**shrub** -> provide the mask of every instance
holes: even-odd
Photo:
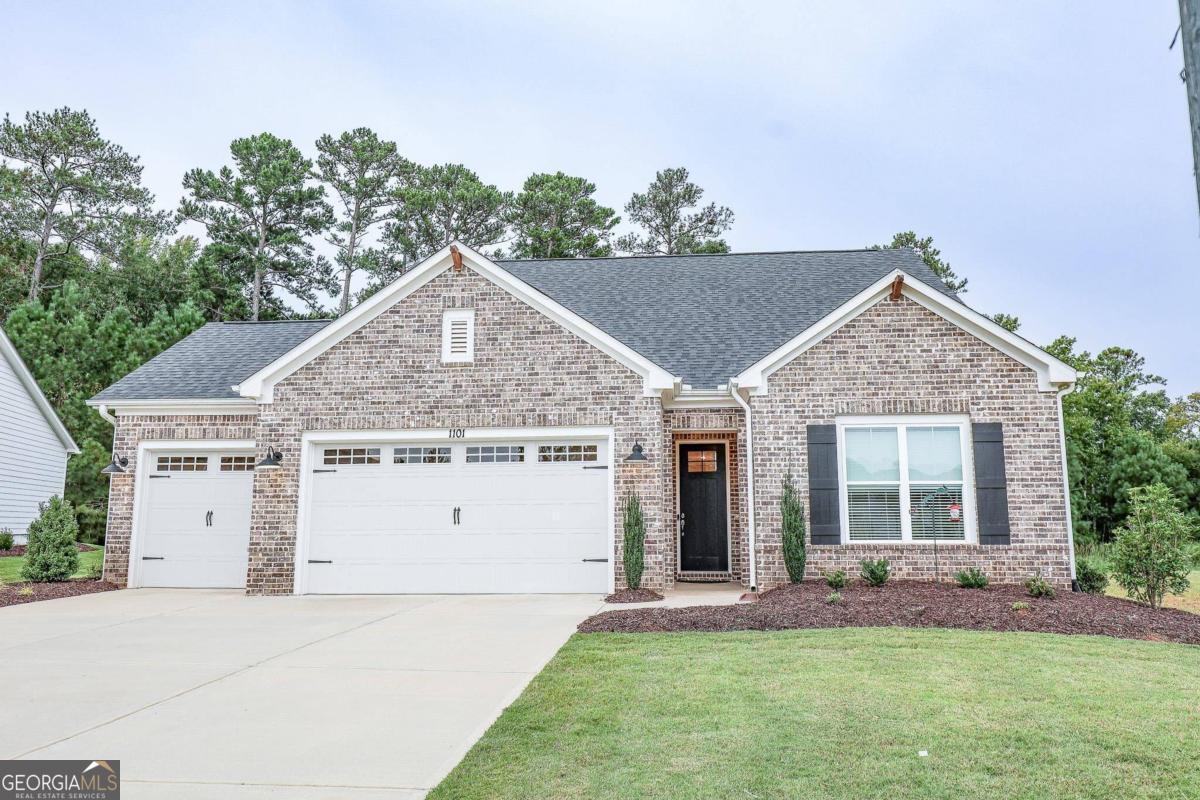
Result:
[[[872,587],[879,587],[885,584],[890,576],[890,565],[887,559],[881,558],[876,560],[868,559],[863,559],[860,563],[860,573],[863,579]]]
[[[4,528],[0,530],[0,550],[11,550],[14,545],[14,538],[10,529]]]
[[[843,600],[842,596],[839,592],[835,591],[828,594],[824,601],[828,604],[841,604]]]
[[[1011,608],[1014,613],[1020,613],[1018,612],[1028,611],[1031,607],[1028,602],[1020,601],[1012,603]]]
[[[1131,598],[1157,608],[1168,593],[1183,593],[1190,584],[1187,576],[1191,566],[1190,554],[1184,549],[1191,525],[1178,507],[1174,496],[1167,486],[1157,483],[1129,490],[1131,510],[1123,526],[1118,530],[1112,567],[1115,580],[1123,587]]]
[[[1086,593],[1098,595],[1105,594],[1109,581],[1108,575],[1099,563],[1087,558],[1076,560],[1076,577],[1080,590]]]
[[[1030,595],[1034,597],[1041,597],[1052,598],[1055,594],[1054,588],[1040,575],[1035,574],[1026,579],[1024,585]]]
[[[637,590],[640,586],[644,570],[645,546],[645,523],[638,495],[634,494],[626,498],[623,509],[623,561],[626,584],[629,589]]]
[[[103,564],[100,562],[92,562],[88,567],[85,573],[85,577],[92,580],[100,580],[103,575]]]
[[[20,596],[25,597],[32,596],[34,593],[32,586],[27,585],[20,588],[17,593],[19,597]]]
[[[826,573],[824,577],[827,584],[831,589],[839,590],[845,587],[847,583],[847,577],[844,570],[836,570],[830,573]]]
[[[789,578],[793,583],[799,583],[803,581],[806,565],[806,535],[804,513],[804,506],[800,500],[792,476],[789,472],[783,480],[781,506],[783,555]]]
[[[954,578],[960,587],[970,589],[981,589],[987,587],[989,580],[985,573],[977,567],[972,567],[954,574]]]
[[[55,495],[47,502],[40,504],[41,514],[29,525],[25,561],[21,574],[23,579],[35,582],[68,580],[78,567],[78,552],[75,544],[78,533],[78,528],[72,504]]]

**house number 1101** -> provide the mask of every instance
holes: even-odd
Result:
[[[448,438],[453,439],[461,439],[465,438],[465,428],[449,428],[449,434]]]

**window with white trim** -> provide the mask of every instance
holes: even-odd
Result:
[[[594,444],[585,444],[581,445],[542,445],[538,447],[538,459],[539,463],[564,462],[596,462],[598,458],[598,446]]]
[[[969,472],[966,423],[915,419],[902,421],[881,420],[842,426],[841,449],[843,465],[846,539],[851,542],[967,541],[970,529],[966,507],[970,496],[965,477]]]
[[[328,465],[380,465],[380,447],[343,447],[339,448],[328,448],[323,450],[323,464]]]
[[[466,451],[466,463],[517,463],[524,462],[524,445],[482,445],[480,446],[467,446]]]
[[[185,455],[183,456],[159,456],[157,460],[157,471],[193,472],[207,472],[208,456],[199,456]]]
[[[442,338],[442,363],[469,363],[473,361],[474,343],[474,309],[452,309],[443,312]]]
[[[393,464],[451,464],[451,451],[449,447],[409,446],[404,447],[394,447],[393,452]]]

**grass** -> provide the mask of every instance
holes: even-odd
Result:
[[[936,630],[842,629],[767,633],[575,635],[430,796],[430,800],[489,798],[619,799],[796,798],[1172,798],[1200,797],[1200,689],[1200,647],[1088,637]]]
[[[1177,608],[1200,614],[1200,569],[1195,569],[1189,573],[1190,586],[1187,591],[1179,595],[1169,595],[1163,599],[1163,607]],[[1106,592],[1110,596],[1126,598],[1128,594],[1110,577],[1110,582]]]
[[[0,585],[23,582],[20,573],[25,560],[24,556],[12,556],[0,558]],[[72,577],[87,577],[93,569],[99,568],[102,564],[103,554],[103,547],[92,551],[79,553],[79,567]]]

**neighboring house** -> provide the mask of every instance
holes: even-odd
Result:
[[[810,575],[837,568],[855,572],[862,557],[888,557],[899,577],[928,579],[978,565],[995,581],[1016,582],[1036,571],[1062,587],[1073,574],[1060,399],[1076,379],[1070,367],[957,300],[910,249],[495,262],[463,245],[452,244],[335,321],[211,323],[89,401],[116,425],[116,456],[129,459],[124,473],[112,476],[105,570],[108,579],[133,586],[244,586],[252,593],[604,592],[622,584],[620,506],[635,492],[643,504],[647,528],[645,584],[662,589],[680,580],[732,580],[763,589],[784,583],[779,507],[782,481],[791,472],[807,504]]]
[[[16,543],[25,543],[27,526],[39,515],[39,504],[64,492],[67,458],[79,450],[7,336],[0,329],[0,529],[11,529]]]

